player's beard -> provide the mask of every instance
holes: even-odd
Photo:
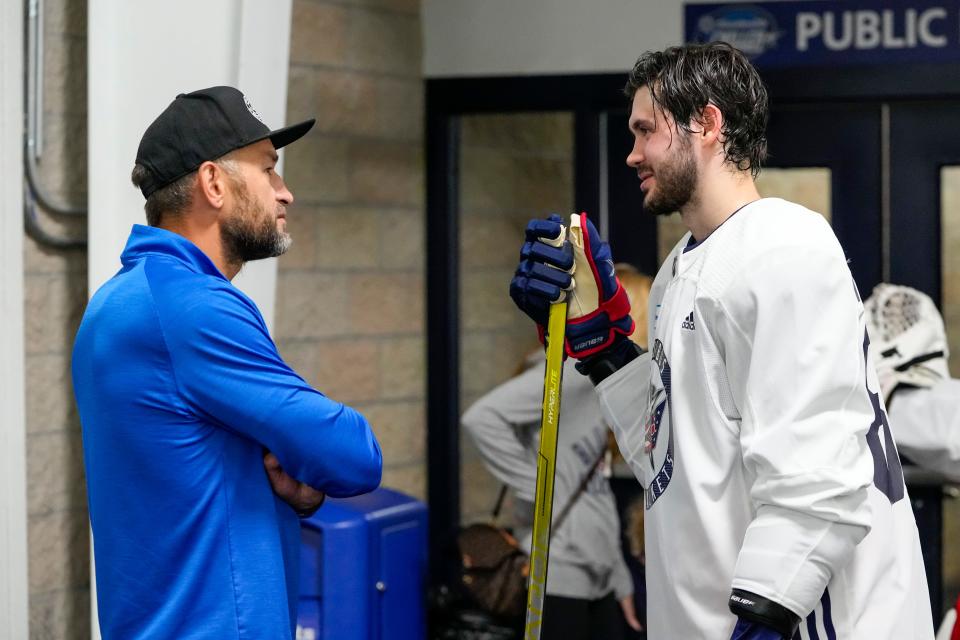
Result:
[[[692,150],[692,145],[687,133],[678,135],[679,145],[677,152],[658,167],[655,172],[656,185],[645,197],[643,203],[644,210],[653,215],[669,215],[679,210],[690,202],[694,194],[698,179],[698,168]]]
[[[279,229],[277,222],[283,206],[277,203],[275,211],[271,214],[263,204],[253,198],[246,186],[241,180],[231,181],[236,201],[235,210],[221,224],[220,231],[222,244],[230,262],[243,264],[250,261],[280,256],[290,248],[293,240],[288,233]]]

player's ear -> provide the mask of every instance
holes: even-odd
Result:
[[[707,143],[718,141],[722,142],[723,114],[715,104],[708,102],[704,108],[698,120],[699,127],[699,131],[696,132],[703,141]]]

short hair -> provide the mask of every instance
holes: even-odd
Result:
[[[197,170],[183,176],[175,181],[156,190],[147,198],[144,207],[148,226],[159,226],[164,215],[176,216],[184,212],[192,205],[193,193],[193,182],[197,175]],[[239,175],[239,164],[228,154],[214,161],[214,162],[224,169],[230,180],[236,184],[241,181]],[[148,169],[140,164],[136,164],[131,175],[132,184],[139,189],[148,176]]]
[[[180,214],[191,206],[193,182],[198,172],[194,171],[183,176],[175,181],[156,190],[147,198],[144,206],[147,224],[154,227],[159,226],[164,214],[175,215]],[[148,170],[142,164],[136,164],[131,175],[131,182],[139,189],[148,176]]]
[[[640,87],[648,87],[655,105],[671,115],[677,127],[690,134],[690,120],[698,121],[708,103],[714,104],[723,115],[722,140],[725,160],[741,170],[749,170],[756,177],[767,154],[766,128],[768,119],[768,94],[758,73],[741,51],[724,42],[670,47],[661,52],[647,52],[640,56],[630,73],[624,92],[631,101]]]

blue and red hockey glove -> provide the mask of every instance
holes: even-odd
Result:
[[[517,306],[536,322],[543,342],[550,304],[567,298],[568,304],[565,351],[574,358],[583,359],[606,350],[633,332],[634,324],[629,314],[630,304],[625,291],[616,276],[609,246],[600,240],[599,233],[584,213],[573,215],[568,233],[559,216],[553,215],[545,220],[531,220],[526,229],[526,238],[521,250],[520,262],[510,286],[510,294]]]
[[[745,620],[741,618],[737,623],[731,637],[731,640],[784,640],[786,637],[780,632],[754,621]]]

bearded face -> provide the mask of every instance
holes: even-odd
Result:
[[[230,178],[236,202],[234,209],[221,223],[220,230],[222,243],[229,261],[243,264],[250,261],[280,256],[290,248],[293,240],[288,233],[279,226],[278,219],[283,214],[283,205],[275,202],[272,207],[253,198],[243,180]]]
[[[698,180],[698,169],[688,135],[680,133],[677,139],[679,143],[674,152],[668,155],[656,166],[649,167],[655,177],[655,185],[645,195],[643,202],[644,210],[654,215],[670,215],[688,204],[693,196]]]

